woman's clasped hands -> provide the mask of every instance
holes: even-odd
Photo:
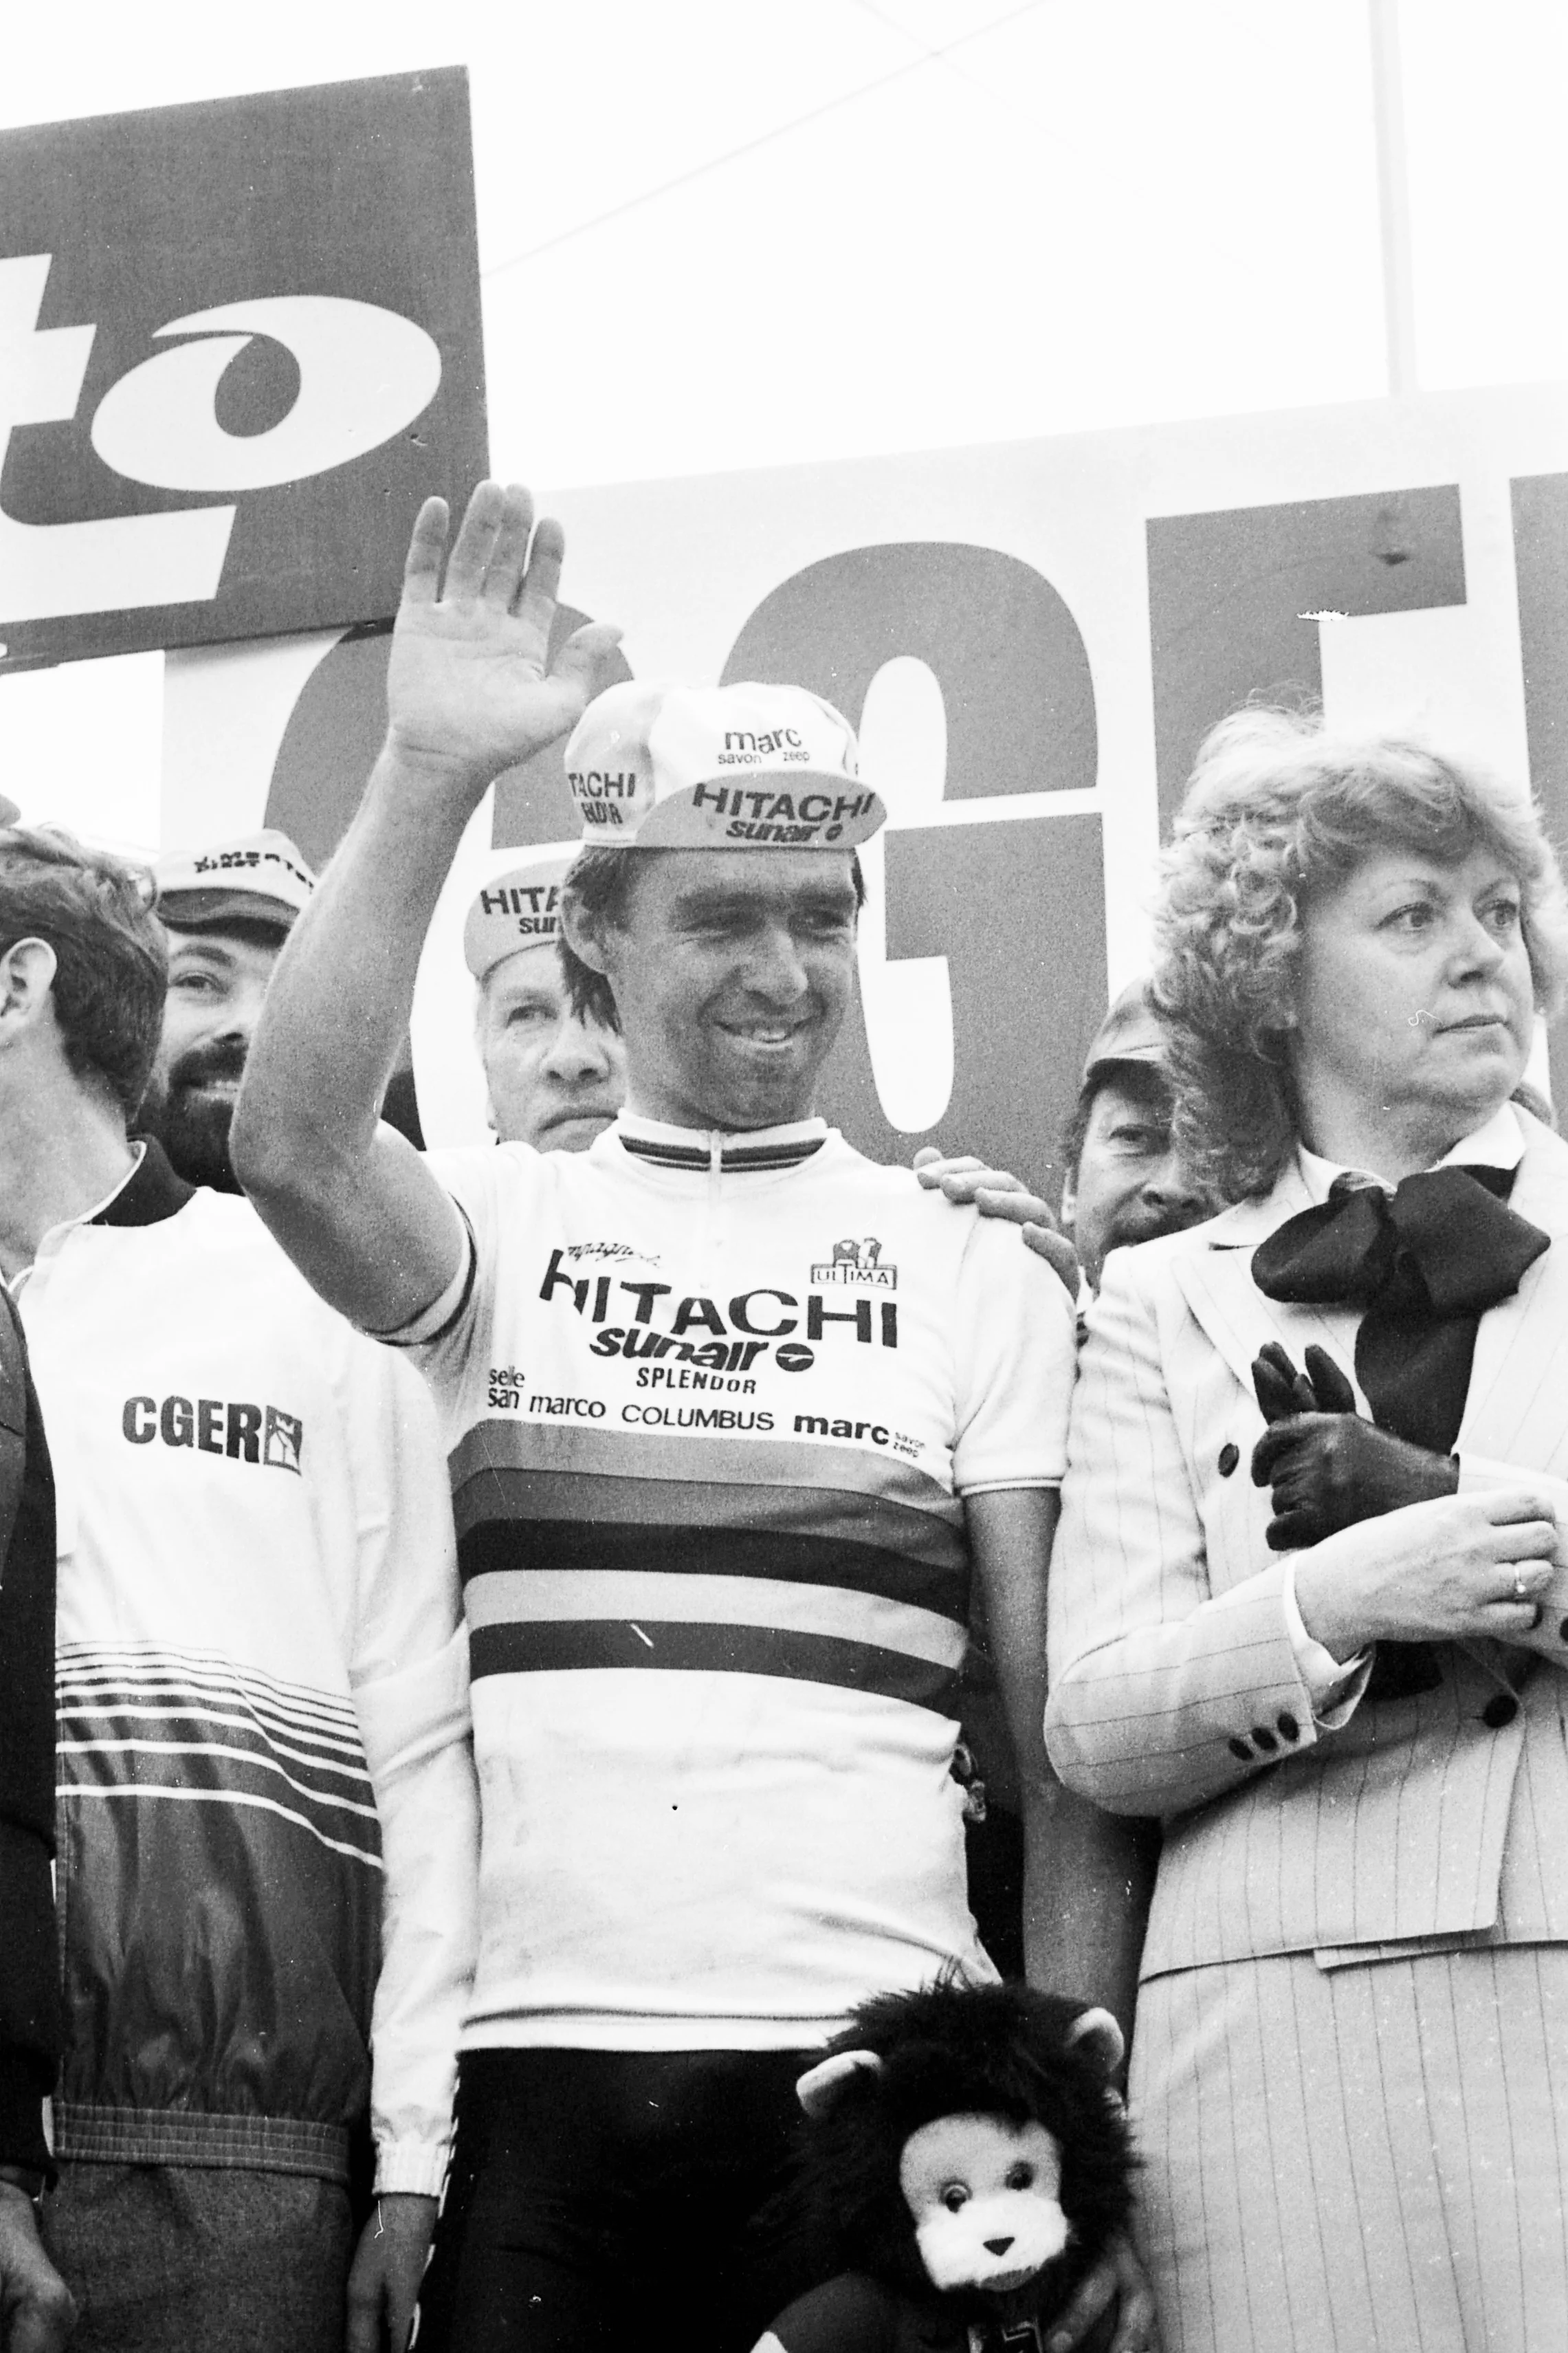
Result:
[[[1518,1639],[1533,1631],[1541,1618],[1541,1599],[1563,1559],[1563,1540],[1549,1493],[1523,1480],[1517,1485],[1416,1503],[1340,1531],[1298,1557],[1296,1571],[1296,1602],[1307,1631],[1342,1661],[1377,1641]]]

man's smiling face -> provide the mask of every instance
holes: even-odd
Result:
[[[159,1051],[138,1125],[161,1140],[174,1167],[188,1182],[237,1190],[228,1157],[228,1134],[238,1085],[262,1002],[284,935],[260,925],[243,924],[231,931],[169,932],[169,982]]]
[[[817,1074],[837,1034],[853,987],[858,898],[850,851],[737,850],[629,851],[636,869],[622,921],[601,921],[583,944],[611,982],[626,1045],[629,1102],[647,1115],[686,1126],[742,1131],[791,1122],[811,1113]]]

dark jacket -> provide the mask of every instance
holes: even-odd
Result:
[[[54,1850],[55,1715],[54,1694],[56,1539],[53,1478],[16,1308],[0,1283],[0,2162],[52,2173],[42,2127],[42,2103],[53,2085],[60,2036],[55,1914],[50,1869]]]

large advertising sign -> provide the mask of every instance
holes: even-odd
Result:
[[[451,69],[4,132],[0,150],[0,670],[109,653],[237,639],[369,620],[395,610],[407,533],[420,499],[433,490],[463,491],[486,467],[479,298],[466,73]]]
[[[546,501],[566,523],[568,616],[619,620],[629,672],[702,683],[751,677],[797,681],[837,702],[860,731],[863,770],[889,806],[889,826],[868,849],[860,1008],[831,1066],[825,1108],[876,1157],[905,1157],[921,1141],[973,1150],[1051,1182],[1083,1054],[1109,996],[1144,963],[1156,854],[1203,732],[1247,697],[1320,697],[1333,723],[1418,728],[1535,786],[1568,841],[1568,401],[1554,388],[1425,398],[931,455],[565,494]],[[164,823],[170,842],[207,840],[268,818],[319,860],[342,834],[384,727],[384,635],[362,631],[169,661]],[[500,780],[470,828],[426,953],[414,1031],[415,1068],[429,1141],[482,1136],[484,1109],[458,938],[468,900],[522,845],[564,841],[574,829],[558,753]]]

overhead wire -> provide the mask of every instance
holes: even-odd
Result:
[[[1033,106],[1020,104],[1012,90],[1004,90],[956,62],[949,53],[958,43],[942,47],[933,47],[874,0],[848,0],[850,4],[918,48],[925,60],[939,66],[984,99],[993,110],[1004,109],[1095,169],[1104,168],[1104,152],[1039,114]],[[1210,232],[1207,241],[1210,252],[1228,258],[1243,268],[1249,266],[1246,257],[1226,237]],[[1008,20],[994,19],[997,26]]]
[[[870,0],[851,0],[851,5],[919,50],[924,61],[938,65],[983,98],[994,108],[1003,105],[1018,117],[1059,143],[1082,154],[1089,152],[1085,143],[1039,114],[1031,107],[1020,106],[1011,91],[1003,90],[956,61],[951,52],[960,45],[956,42],[941,47],[929,44],[901,20]],[[998,17],[966,38],[975,38],[1010,20]]]
[[[1024,0],[1020,5],[936,47],[921,47],[921,53],[887,73],[854,88],[700,164],[481,270],[481,279],[489,280],[594,231],[892,84],[1005,26],[1037,12],[1048,0]]]

